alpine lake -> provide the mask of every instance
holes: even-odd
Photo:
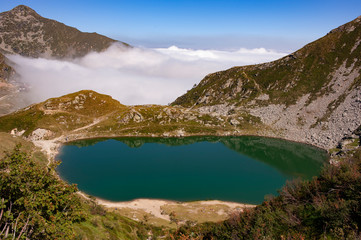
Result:
[[[254,204],[261,203],[266,195],[278,195],[277,191],[288,181],[296,178],[309,179],[319,174],[323,165],[328,162],[328,155],[325,151],[309,145],[277,139],[248,136],[240,137],[196,137],[174,138],[131,138],[97,139],[83,140],[67,143],[61,147],[57,159],[62,161],[57,170],[60,177],[69,183],[75,183],[82,192],[103,199],[111,201],[127,201],[140,198],[177,200],[175,201],[218,200]]]

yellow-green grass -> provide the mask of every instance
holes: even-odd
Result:
[[[214,222],[218,222],[226,220],[230,215],[235,210],[224,204],[214,204],[210,205],[206,204],[203,204],[199,202],[189,202],[191,203],[175,204],[168,204],[161,207],[165,214],[171,215],[174,220],[184,223],[189,222],[195,223]]]

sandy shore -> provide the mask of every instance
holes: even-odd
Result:
[[[137,199],[132,201],[124,202],[113,202],[100,199],[95,199],[99,204],[104,206],[108,208],[117,208],[115,209],[129,208],[135,210],[142,210],[148,213],[153,215],[158,218],[164,219],[170,221],[169,215],[164,214],[161,208],[164,206],[169,205],[181,207],[188,207],[192,204],[198,204],[211,206],[220,205],[224,205],[228,207],[233,211],[241,212],[246,208],[251,208],[257,205],[246,204],[231,202],[226,202],[217,200],[205,201],[183,202],[179,202],[166,200],[154,199]]]
[[[119,209],[124,208],[129,208],[135,210],[142,210],[148,213],[153,215],[158,218],[164,219],[168,221],[170,221],[170,219],[168,215],[164,215],[162,214],[161,207],[166,205],[167,204],[176,203],[174,202],[165,200],[147,199],[137,199],[132,201],[126,202],[112,202],[100,199],[96,199],[97,203],[104,206],[108,208],[115,208]]]
[[[117,202],[108,201],[100,198],[95,198],[96,203],[110,209],[119,210],[124,209],[141,210],[157,218],[163,219],[170,222],[170,216],[163,211],[162,207],[168,206],[184,208],[185,209],[195,205],[200,206],[198,205],[211,206],[225,206],[229,208],[231,212],[242,212],[244,209],[256,207],[256,205],[231,202],[216,200],[199,201],[185,202],[181,202],[168,200],[156,199],[136,199],[131,201]],[[90,198],[84,193],[80,191],[77,193],[88,200]]]

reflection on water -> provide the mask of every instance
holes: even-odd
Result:
[[[230,149],[239,153],[270,165],[271,166],[288,175],[297,176],[309,179],[319,174],[320,169],[320,165],[324,164],[328,157],[326,152],[318,148],[300,143],[287,141],[286,140],[253,136],[231,137],[200,136],[198,137],[172,138],[113,138],[113,139],[121,142],[132,148],[139,148],[147,143],[153,143],[164,144],[168,146],[175,146],[190,145],[199,142],[209,142],[213,143],[218,142],[222,143]],[[99,142],[109,140],[106,138],[100,138],[96,139],[91,139],[76,141],[69,144],[80,147],[92,146]]]
[[[197,137],[175,138],[136,138],[92,139],[73,142],[63,147],[59,157],[63,162],[58,169],[60,176],[71,183],[77,183],[80,189],[90,194],[110,200],[118,201],[129,200],[136,198],[161,198],[179,200],[217,199],[250,203],[261,203],[265,194],[277,194],[277,190],[288,180],[297,177],[309,179],[313,176],[318,175],[321,167],[328,157],[326,152],[314,147],[298,143],[277,139],[248,136],[241,137]]]

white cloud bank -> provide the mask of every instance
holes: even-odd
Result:
[[[13,55],[7,57],[16,64],[15,69],[20,74],[22,82],[29,86],[28,98],[30,103],[40,102],[48,98],[59,96],[85,89],[90,89],[101,93],[108,94],[122,103],[127,105],[142,104],[167,104],[173,101],[177,97],[183,94],[206,75],[213,72],[226,69],[231,67],[270,61],[286,55],[288,53],[281,53],[260,48],[256,49],[242,49],[232,52],[212,50],[201,50],[183,49],[173,46],[168,48],[142,49],[136,48],[127,50],[116,44],[101,53],[90,53],[84,57],[69,61],[52,60],[39,58],[34,59]]]

